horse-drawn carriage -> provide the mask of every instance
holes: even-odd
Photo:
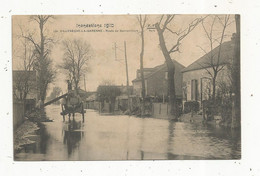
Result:
[[[85,112],[84,108],[83,101],[82,101],[80,96],[76,90],[70,90],[65,97],[62,98],[61,103],[62,112],[60,113],[63,117],[63,121],[65,121],[65,116],[68,115],[70,121],[71,114],[73,117],[74,118],[76,112],[82,114],[82,119],[84,122],[84,114]]]

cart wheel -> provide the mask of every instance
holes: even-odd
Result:
[[[82,117],[84,123],[84,107],[83,102],[81,108],[82,106]]]
[[[64,109],[63,105],[61,105],[62,109],[63,121],[64,123],[65,120]]]

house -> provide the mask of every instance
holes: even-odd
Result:
[[[168,92],[168,77],[167,66],[165,62],[164,64],[157,66],[153,68],[144,68],[145,89],[145,93],[146,95],[151,97],[155,97],[162,101],[167,98]],[[177,99],[181,100],[182,98],[182,74],[181,69],[182,71],[185,67],[181,64],[175,60],[173,60],[173,62],[175,66],[175,86]],[[141,97],[142,84],[140,70],[139,68],[136,73],[136,77],[137,78],[132,81],[133,85],[133,94],[139,97]]]
[[[182,70],[183,76],[183,98],[184,102],[195,101],[199,102],[200,106],[203,100],[209,100],[212,95],[212,91],[213,87],[212,84],[213,66],[216,67],[217,65],[220,70],[217,75],[216,82],[216,89],[218,89],[219,85],[223,83],[230,84],[230,70],[228,67],[232,61],[234,49],[234,41],[229,41],[222,43],[221,48],[221,54],[218,60],[218,56],[219,46],[215,48],[210,52],[207,53],[188,66]]]
[[[100,102],[101,106],[101,111],[104,112],[114,112],[114,111],[126,109],[126,105],[128,105],[128,92],[130,96],[131,95],[133,91],[133,87],[131,86],[126,87],[128,86],[118,85],[100,85],[97,89],[97,95],[96,97],[99,102]]]
[[[14,70],[13,71],[13,124],[15,129],[24,121],[24,117],[26,112],[29,112],[35,107],[37,95],[36,80],[36,72],[34,71]]]

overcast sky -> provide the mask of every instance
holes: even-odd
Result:
[[[89,43],[93,51],[93,57],[89,63],[90,71],[86,73],[86,88],[90,91],[95,91],[98,85],[104,80],[110,80],[119,85],[126,84],[126,77],[124,61],[124,40],[127,44],[127,52],[130,86],[133,80],[136,76],[136,71],[139,67],[139,58],[141,46],[140,33],[138,32],[140,29],[136,15],[122,15],[118,16],[108,15],[101,15],[97,16],[87,15],[77,15],[64,16],[54,16],[55,18],[50,20],[46,25],[45,32],[47,35],[51,36],[59,41],[51,49],[51,57],[54,61],[54,65],[59,65],[62,61],[64,52],[61,44],[62,40],[69,39],[81,39]],[[209,49],[209,44],[205,36],[201,23],[183,40],[180,49],[180,53],[175,53],[170,56],[186,67],[200,57],[205,54],[198,46],[208,51]],[[19,57],[20,49],[20,41],[17,37],[20,33],[19,25],[26,31],[34,32],[35,38],[39,40],[38,28],[35,22],[29,20],[29,16],[13,16],[13,69],[19,69],[22,61]],[[164,63],[164,58],[160,49],[158,37],[156,30],[145,30],[144,67],[153,67]],[[169,26],[173,30],[185,29],[191,21],[203,15],[177,15]],[[63,71],[59,70],[57,78],[51,87],[58,86],[62,88],[65,93],[66,89],[66,78]],[[175,42],[177,38],[169,32],[166,32],[164,36],[166,40],[169,49]],[[230,40],[231,36],[235,31],[235,23],[232,23],[227,29],[225,41]],[[147,24],[153,24],[159,20],[161,16],[149,14]],[[81,28],[77,27],[77,24],[102,24],[100,28],[91,27]],[[102,32],[63,32],[69,30],[85,30],[102,29]],[[113,49],[115,42],[119,48],[116,50],[117,58],[123,60],[120,62],[115,60],[115,50]],[[108,30],[114,30],[114,32],[107,32],[103,24],[113,24],[114,26],[107,29]],[[216,25],[215,34],[217,36],[220,30],[220,25]],[[207,17],[205,24],[210,24],[211,18]],[[234,22],[234,16],[232,15],[229,20]],[[83,80],[81,82],[81,88],[84,89]]]

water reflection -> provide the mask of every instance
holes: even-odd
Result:
[[[138,159],[142,160],[147,159],[166,159],[173,160],[180,159],[178,160],[217,159],[237,159],[241,158],[241,153],[240,130],[232,130],[225,128],[209,125],[169,121],[157,119],[146,119],[130,118],[127,120],[126,133],[126,159]]]
[[[79,147],[81,139],[84,137],[84,131],[82,129],[82,123],[81,121],[77,121],[73,118],[72,122],[70,119],[68,122],[64,122],[63,129],[63,144],[66,144],[67,146],[67,151],[69,156],[71,155],[74,149]]]
[[[40,127],[38,135],[39,133],[40,135],[40,149],[41,153],[46,154],[48,146],[47,144],[48,144],[50,136],[50,134],[48,134],[48,133],[45,126],[43,124],[39,124]]]
[[[237,159],[241,158],[241,149],[240,130],[231,130],[226,128],[218,127],[210,125],[204,125],[202,124],[198,125],[180,122],[169,122],[168,130],[169,130],[167,159]]]
[[[36,135],[33,135],[26,137],[30,140],[35,142],[32,143],[23,145],[22,147],[23,147],[22,151],[19,152],[30,153],[39,153],[46,154],[48,147],[48,146],[50,135],[47,131],[45,125],[41,124],[39,124],[37,125],[41,128],[40,129],[36,131]]]

